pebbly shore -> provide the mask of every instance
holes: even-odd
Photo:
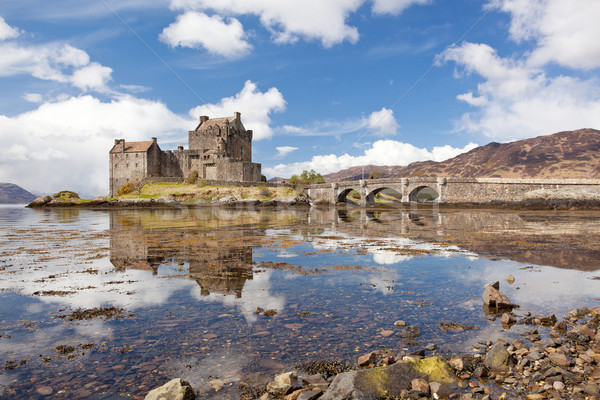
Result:
[[[600,307],[574,309],[560,320],[554,315],[533,315],[517,312],[518,308],[500,291],[498,281],[485,286],[483,296],[484,305],[492,318],[498,319],[506,332],[514,325],[528,326],[521,339],[478,342],[471,349],[465,349],[465,354],[436,355],[436,345],[430,344],[409,353],[387,349],[370,352],[359,357],[355,364],[336,361],[315,361],[298,365],[295,369],[278,375],[266,385],[257,387],[242,387],[241,399],[336,400],[456,399],[463,400],[480,399],[484,400],[525,399],[529,400],[558,399],[596,400],[600,398]],[[185,381],[175,379],[149,393],[145,400],[194,399],[197,393]],[[413,340],[421,334],[418,326],[408,326],[402,321],[396,321],[395,326],[401,328],[399,336]]]

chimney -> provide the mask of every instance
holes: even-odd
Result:
[[[200,116],[200,122],[201,124],[209,120],[209,117],[207,116]]]
[[[155,137],[153,137],[151,138],[153,143],[157,143],[157,138]]]
[[[124,152],[125,139],[115,139],[115,146],[118,146],[116,150],[119,152]]]
[[[178,147],[178,151],[183,151],[184,149],[183,145],[181,144],[179,144]]]
[[[239,112],[235,112],[236,124],[236,129],[240,130],[241,128],[241,113]]]

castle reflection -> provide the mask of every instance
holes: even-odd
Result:
[[[494,210],[439,210],[435,208],[422,208],[418,210],[368,210],[352,208],[289,208],[273,210],[206,208],[200,208],[165,210],[123,210],[110,212],[110,260],[116,269],[148,270],[156,275],[162,265],[179,265],[182,272],[199,284],[203,297],[215,293],[240,297],[247,280],[253,280],[254,250],[265,245],[269,230],[287,228],[291,235],[300,235],[307,241],[316,240],[322,232],[335,232],[345,236],[367,241],[376,238],[405,238],[423,243],[433,243],[444,246],[455,246],[466,252],[489,258],[504,258],[522,263],[592,271],[598,269],[600,229],[598,213],[561,214],[542,212],[513,212]],[[386,258],[385,249],[377,249],[379,259],[395,259],[393,250]]]

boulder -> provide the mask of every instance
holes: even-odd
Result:
[[[503,369],[508,366],[508,362],[510,355],[502,342],[496,342],[488,351],[484,360],[484,364],[488,369],[493,370],[499,370]]]
[[[364,355],[358,358],[358,366],[363,367],[367,366],[371,364],[376,364],[377,354],[376,352],[371,352],[369,353]]]
[[[433,381],[446,385],[455,383],[457,379],[443,360],[438,357],[430,357],[416,361],[407,361],[399,362],[389,366],[345,372],[337,375],[324,395],[319,399],[326,400],[337,400],[341,399],[352,400],[399,396],[402,391],[412,391],[412,381],[421,378],[425,383]]]
[[[267,391],[275,396],[279,396],[287,394],[291,391],[296,389],[300,389],[302,385],[298,378],[297,372],[295,370],[290,372],[284,373],[276,376],[273,382],[270,382],[267,386]]]
[[[403,338],[408,339],[413,339],[417,337],[421,334],[421,331],[419,327],[415,325],[411,325],[406,327],[400,331],[397,335]]]
[[[499,289],[499,282],[497,281],[492,283],[485,285],[485,289],[482,297],[485,304],[490,307],[494,307],[499,309],[504,308],[511,308],[515,306]]]
[[[170,381],[164,385],[151,391],[146,395],[145,400],[194,400],[196,396],[189,383],[183,380],[177,378]]]

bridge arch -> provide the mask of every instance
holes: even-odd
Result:
[[[373,190],[368,193],[366,197],[366,206],[374,206],[376,203],[376,196],[379,194],[385,194],[389,201],[390,202],[402,202],[402,193],[390,187],[381,187]]]
[[[430,186],[426,185],[421,185],[413,189],[409,194],[409,201],[413,202],[424,201],[439,201],[439,194],[437,190]]]
[[[356,189],[352,188],[347,188],[343,190],[337,195],[336,201],[339,203],[348,202],[354,203],[355,202],[348,198],[350,195],[352,198],[351,193],[353,192],[358,195],[358,200],[360,204],[361,195]]]

